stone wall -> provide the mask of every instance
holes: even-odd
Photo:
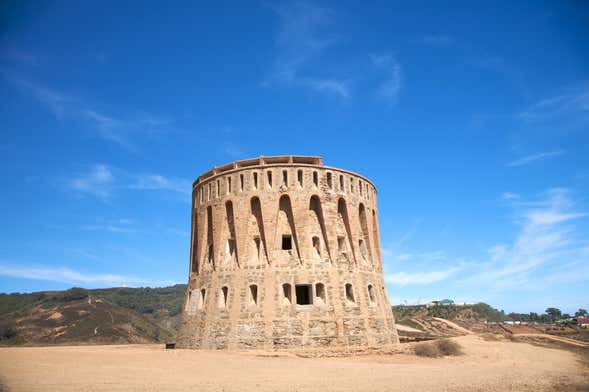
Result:
[[[232,163],[204,174],[194,183],[193,190],[190,275],[181,327],[177,341],[179,347],[222,349],[316,347],[397,343],[398,339],[383,279],[380,250],[376,191],[372,183],[364,177],[344,170],[323,166],[320,157],[267,157]]]

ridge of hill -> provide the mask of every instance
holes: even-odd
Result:
[[[63,291],[49,291],[21,294],[0,294],[0,341],[5,344],[55,344],[78,343],[153,343],[173,339],[178,326],[186,285],[177,285],[161,288],[113,288],[86,290],[78,287]]]

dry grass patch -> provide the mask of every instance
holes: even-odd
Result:
[[[433,342],[421,343],[416,345],[414,350],[417,356],[425,357],[429,357],[433,358],[445,356],[456,356],[464,354],[460,345],[454,341],[449,339],[441,339]]]

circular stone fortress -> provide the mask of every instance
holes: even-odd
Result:
[[[373,184],[364,177],[346,170],[323,166],[321,157],[293,156],[275,156],[244,160],[217,167],[199,177],[193,184],[190,276],[180,330],[177,340],[178,347],[210,349],[266,349],[376,345],[399,343],[394,320],[384,284],[380,250],[376,190]]]

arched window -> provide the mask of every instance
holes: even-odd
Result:
[[[225,286],[221,288],[221,289],[219,297],[219,304],[218,302],[219,308],[223,309],[227,308],[228,296],[228,287]]]
[[[226,179],[227,181],[227,192],[229,195],[232,191],[232,182],[231,184],[232,179],[229,175]]]
[[[321,247],[320,238],[317,236],[313,236],[312,239],[312,245],[316,256],[321,257]]]
[[[370,305],[376,305],[376,298],[375,291],[373,285],[369,284],[368,286],[368,290],[369,298]]]
[[[303,185],[303,172],[302,170],[298,170],[297,173],[297,181],[299,186],[302,187]]]
[[[282,173],[282,181],[283,185],[288,186],[288,172],[287,170],[283,170]]]
[[[200,292],[200,297],[198,303],[198,309],[203,309],[205,304],[206,296],[206,289],[202,288]]]
[[[316,283],[315,288],[315,294],[317,301],[317,303],[321,304],[321,303],[325,304],[326,302],[326,298],[325,287],[323,283]]]
[[[258,174],[259,173],[255,172],[253,174],[253,188],[254,190],[258,188]]]
[[[240,174],[240,191],[243,191],[244,189],[244,175],[242,174]]]
[[[249,295],[250,299],[249,301],[250,305],[257,306],[258,302],[258,286],[254,284],[253,284],[249,286]]]
[[[283,295],[283,303],[286,305],[291,305],[292,303],[292,288],[290,284],[289,283],[285,283],[282,285]]]
[[[349,304],[351,304],[355,303],[354,291],[353,290],[352,284],[348,283],[346,284],[345,285],[345,291],[346,299]]]
[[[313,183],[316,188],[318,185],[318,175],[317,171],[314,171],[313,174]]]
[[[327,181],[329,189],[333,189],[333,183],[332,174],[331,172],[327,172]]]
[[[268,188],[272,189],[272,173],[273,172],[269,171],[267,173],[267,180]]]
[[[341,175],[339,176],[340,190],[340,191],[344,191],[344,177],[345,176]]]

